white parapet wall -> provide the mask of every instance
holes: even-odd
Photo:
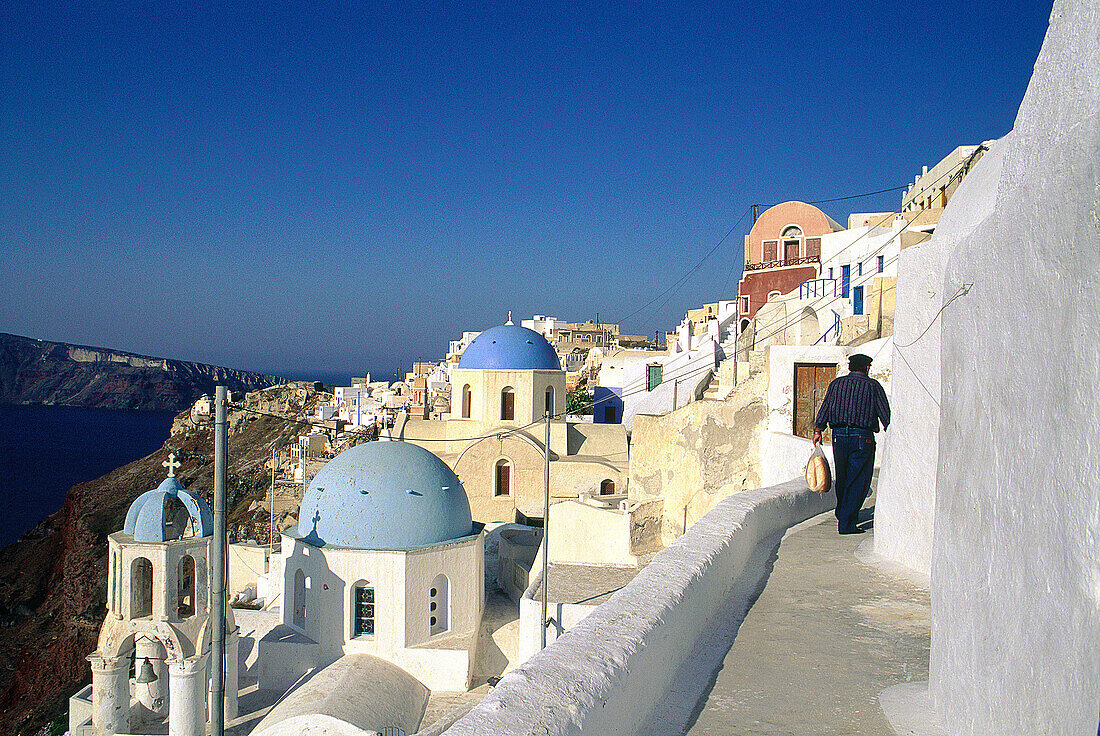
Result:
[[[549,736],[634,736],[652,717],[652,710],[668,690],[679,667],[690,657],[710,619],[727,614],[726,604],[744,567],[759,544],[773,535],[833,507],[833,494],[813,494],[802,480],[742,493],[726,498],[659,555],[627,585],[547,648],[507,675],[481,703],[444,733],[454,736],[545,734]]]

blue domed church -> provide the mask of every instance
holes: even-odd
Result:
[[[397,438],[421,445],[445,461],[461,479],[469,495],[474,518],[483,521],[510,521],[543,515],[545,422],[550,415],[551,494],[555,500],[597,495],[624,488],[628,467],[628,450],[625,430],[620,426],[567,421],[566,412],[566,374],[552,345],[539,332],[509,323],[484,330],[465,349],[457,366],[451,372],[451,411],[445,419],[407,422],[397,428]]]
[[[448,466],[431,452],[409,443],[381,441],[363,444],[344,451],[326,464],[309,485],[301,503],[298,524],[282,533],[282,553],[274,558],[268,582],[280,590],[265,590],[268,600],[280,595],[283,636],[273,635],[260,653],[261,686],[284,689],[302,672],[334,662],[345,655],[370,654],[397,665],[432,690],[466,690],[469,685],[474,651],[484,605],[484,556],[481,525],[473,522],[465,488]],[[286,643],[282,655],[276,654],[280,640]]]

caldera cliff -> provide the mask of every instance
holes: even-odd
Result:
[[[191,362],[151,357],[109,349],[45,341],[0,332],[0,404],[32,404],[146,410],[183,410],[203,394],[212,393],[215,385],[226,385],[231,392],[243,392],[283,383],[285,379],[274,376]]]
[[[128,506],[141,493],[157,486],[166,474],[162,463],[171,451],[183,465],[176,472],[182,483],[212,502],[213,474],[213,437],[209,426],[194,426],[188,412],[180,413],[162,449],[94,480],[70,488],[63,506],[16,542],[0,550],[0,734],[38,734],[43,725],[67,714],[67,699],[91,678],[86,656],[96,649],[99,628],[106,613],[107,535],[121,529]],[[267,542],[269,521],[265,505],[273,449],[284,449],[309,428],[306,419],[322,397],[310,383],[291,383],[249,393],[229,411],[229,462],[227,476],[228,531],[231,538]],[[294,523],[294,518],[276,519],[278,529]]]

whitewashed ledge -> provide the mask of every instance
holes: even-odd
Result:
[[[690,657],[709,620],[727,613],[725,604],[757,544],[800,522],[834,508],[835,495],[810,493],[803,479],[737,494],[722,501],[668,548],[657,555],[635,579],[558,640],[507,675],[483,701],[444,732],[448,736],[634,736],[652,717],[653,709],[666,692],[677,670]]]

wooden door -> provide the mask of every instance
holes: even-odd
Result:
[[[795,364],[794,389],[795,400],[794,407],[794,435],[811,439],[814,429],[813,424],[829,384],[836,378],[837,369],[835,364],[800,364]],[[831,442],[831,431],[827,431],[822,441]]]

